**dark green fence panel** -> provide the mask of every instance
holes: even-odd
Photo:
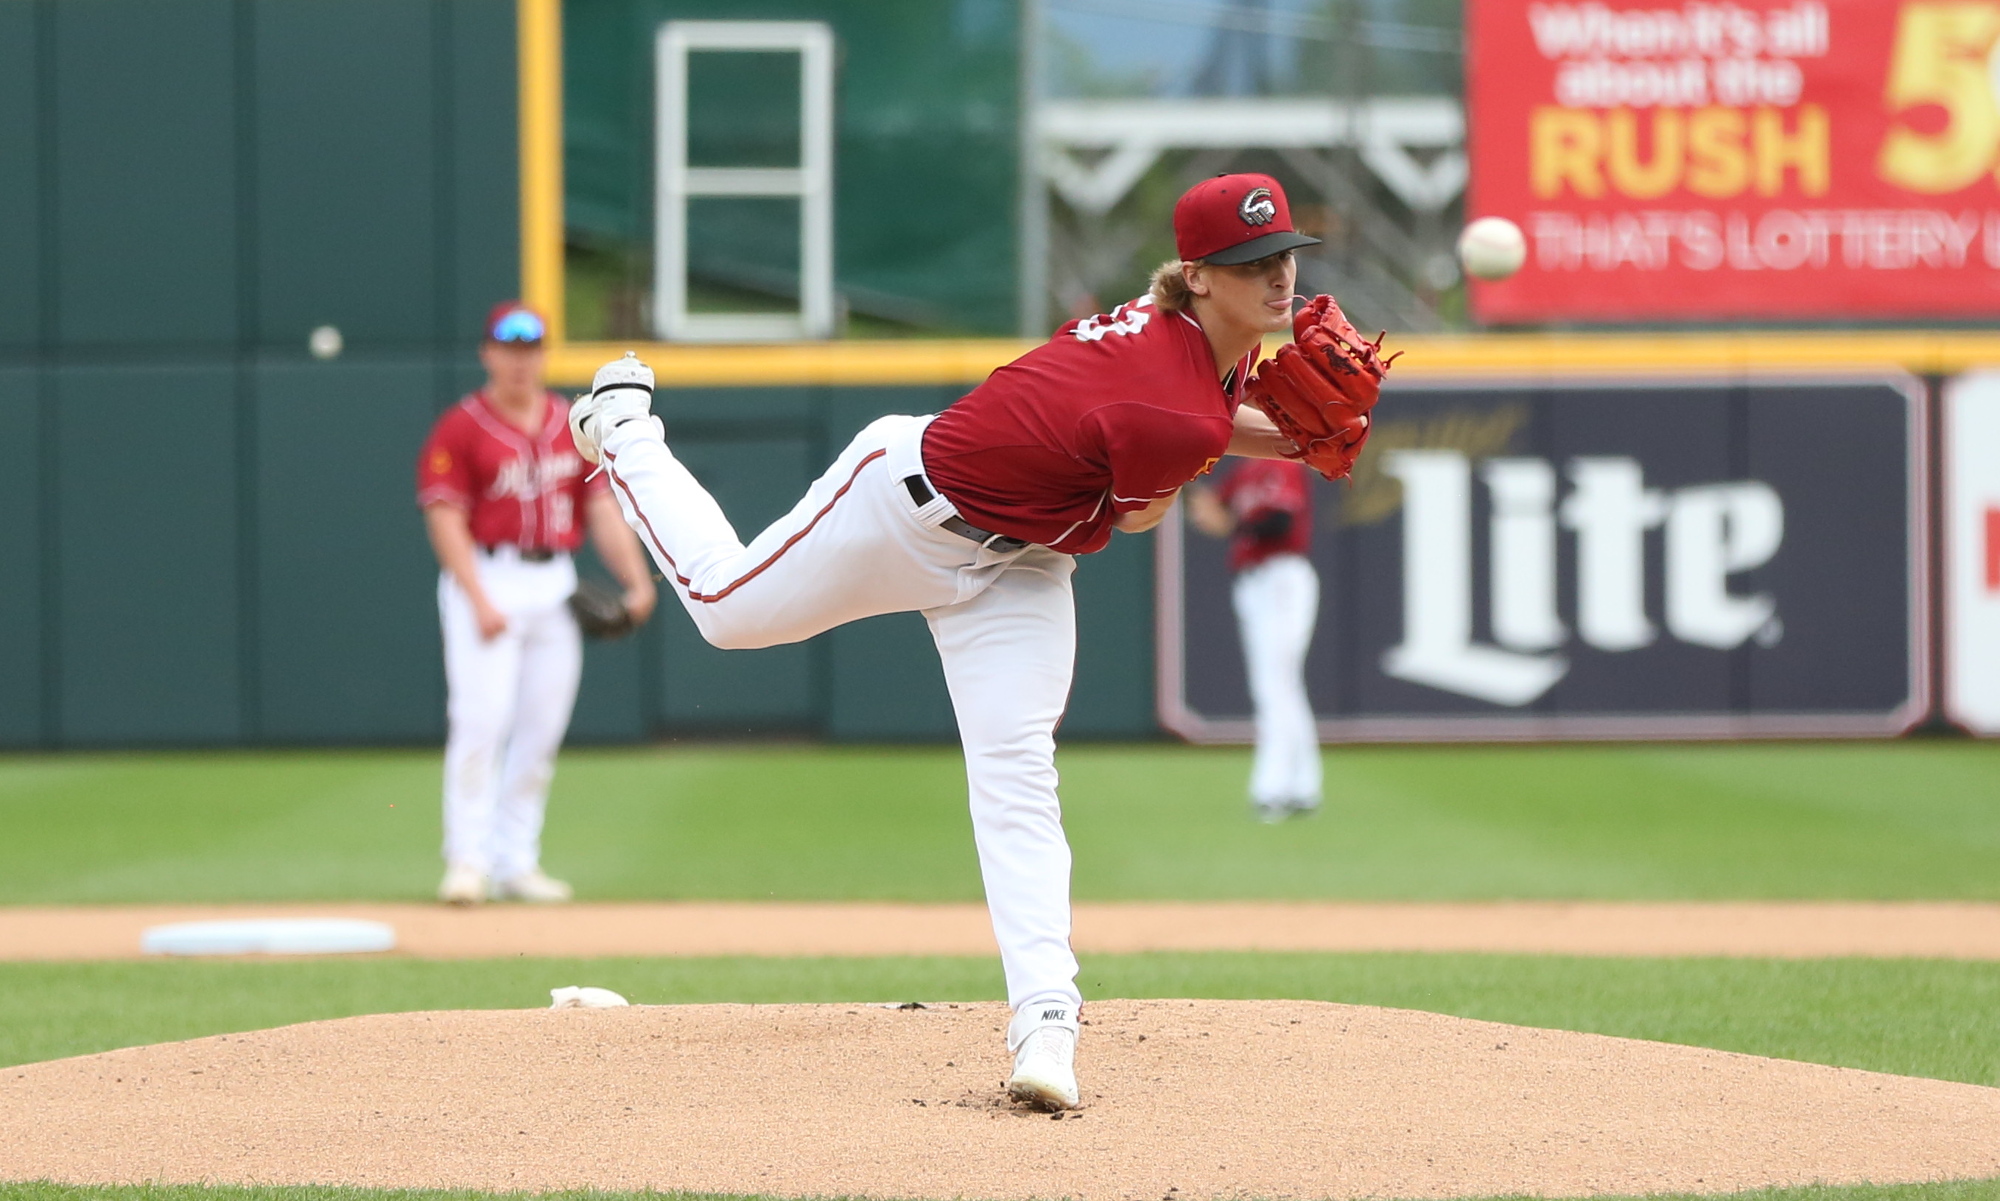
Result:
[[[1140,738],[1156,736],[1158,729],[1154,714],[1154,536],[1114,534],[1106,550],[1079,558],[1074,584],[1077,605],[1078,645],[1075,683],[1062,728],[1064,736],[1091,738]]]
[[[469,338],[490,306],[517,294],[519,285],[518,128],[514,0],[456,0],[445,7],[448,29],[443,41],[451,137],[441,149],[448,159],[451,198],[449,238],[452,268],[447,280],[445,343],[457,343]]]
[[[42,512],[40,458],[42,447],[37,370],[0,368],[0,428],[8,432],[0,441],[0,513],[7,516],[0,524],[0,746],[27,746],[42,741],[43,625],[42,621],[43,539],[47,523]]]
[[[257,643],[255,674],[258,737],[275,742],[401,741],[438,737],[442,730],[442,671],[435,601],[437,573],[413,496],[416,453],[433,419],[434,368],[421,359],[400,363],[347,362],[262,365],[256,369],[255,468]]]
[[[585,659],[578,699],[567,738],[572,743],[609,743],[642,741],[651,731],[648,697],[652,682],[645,677],[658,658],[650,635],[635,635],[613,642],[585,642]],[[609,585],[614,580],[588,546],[578,560],[579,574],[593,575]]]
[[[845,740],[955,740],[956,726],[940,662],[926,622],[918,613],[899,613],[872,618],[841,627],[825,635],[830,644],[830,690],[824,730],[829,737]]]
[[[260,0],[255,6],[256,212],[258,339],[262,344],[303,350],[310,329],[324,323],[340,328],[351,351],[429,345],[438,331],[439,184],[448,182],[439,142],[442,84],[436,78],[435,7],[406,0]]]
[[[71,745],[235,742],[245,735],[239,679],[239,522],[236,372],[218,367],[68,368],[57,372],[57,449],[61,688],[59,712],[61,741]]]
[[[54,24],[59,337],[68,348],[117,346],[180,353],[231,348],[239,335],[236,8],[229,0],[67,0],[51,6]]]
[[[40,237],[39,84],[36,55],[38,7],[29,3],[0,4],[0,353],[33,348],[39,339],[41,315]]]
[[[0,509],[16,517],[0,527],[0,746],[435,741],[444,730],[433,559],[411,496],[414,453],[435,415],[482,378],[472,352],[481,315],[519,286],[514,0],[501,0],[59,0],[0,5],[0,429]],[[936,5],[923,0],[750,0],[739,16],[831,19],[841,39],[840,282],[860,307],[996,330],[1012,323],[1015,73],[1012,0]],[[655,622],[633,640],[589,649],[575,740],[806,732],[850,739],[951,739],[954,727],[934,647],[919,615],[876,618],[797,646],[733,653],[708,648],[670,595]],[[712,489],[746,540],[790,507],[858,429],[880,414],[936,412],[964,388],[667,388],[660,400],[675,448]],[[571,83],[624,110],[610,156],[586,110],[571,110],[573,183],[618,209],[618,229],[645,234],[650,208],[651,32],[662,17],[701,14],[681,0],[569,0]],[[1066,737],[1151,735],[1151,538],[1120,538],[1078,571],[1079,666]],[[331,364],[303,357],[306,331],[323,322],[342,328],[349,351]],[[606,211],[577,204],[585,229]]]

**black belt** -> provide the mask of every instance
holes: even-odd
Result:
[[[559,552],[548,548],[522,548],[510,546],[506,548],[515,550],[520,561],[531,563],[551,562]],[[485,553],[491,555],[504,548],[498,545],[483,545],[479,548]]]
[[[1023,549],[1032,544],[1026,540],[1002,535],[981,529],[954,515],[939,523],[940,528],[972,541],[987,549],[1000,553],[1009,553]],[[902,481],[911,498],[919,507],[929,504],[936,497],[921,475],[911,475]]]

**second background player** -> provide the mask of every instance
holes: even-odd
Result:
[[[1307,555],[1311,539],[1311,494],[1309,472],[1301,463],[1279,460],[1243,460],[1227,472],[1217,487],[1190,489],[1189,516],[1198,529],[1215,537],[1228,537],[1233,607],[1237,616],[1255,719],[1256,747],[1249,792],[1253,812],[1267,823],[1317,811],[1321,804],[1322,772],[1316,723],[1304,680],[1305,659],[1315,628],[1319,604],[1319,579]]]

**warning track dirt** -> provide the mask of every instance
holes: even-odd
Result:
[[[1076,906],[1074,943],[1079,952],[1212,951],[1335,952],[1393,951],[1546,954],[1595,956],[1900,957],[2000,960],[2000,904],[1969,902],[1516,902],[1411,904],[1249,901],[1205,903],[1083,903]],[[984,906],[973,904],[659,902],[453,908],[435,905],[361,903],[0,908],[0,961],[137,958],[144,929],[172,922],[251,917],[349,917],[388,922],[397,932],[397,954],[430,958],[528,956],[794,956],[993,955],[996,951]]]

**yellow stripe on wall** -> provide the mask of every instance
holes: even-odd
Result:
[[[561,347],[565,331],[565,267],[564,254],[561,32],[562,20],[561,0],[517,0],[517,38],[519,103],[518,126],[520,175],[521,300],[545,314],[552,346]]]
[[[1950,374],[1975,366],[2000,364],[2000,333],[1912,332],[1757,334],[1523,334],[1391,336],[1386,348],[1406,351],[1393,368],[1399,378],[1432,378],[1471,373],[1606,374],[1684,370],[1906,370],[1922,374]],[[563,385],[586,385],[599,365],[632,349],[654,367],[662,386],[773,386],[972,385],[1036,344],[1014,339],[940,339],[714,346],[649,343],[577,343],[551,347],[551,379]]]

